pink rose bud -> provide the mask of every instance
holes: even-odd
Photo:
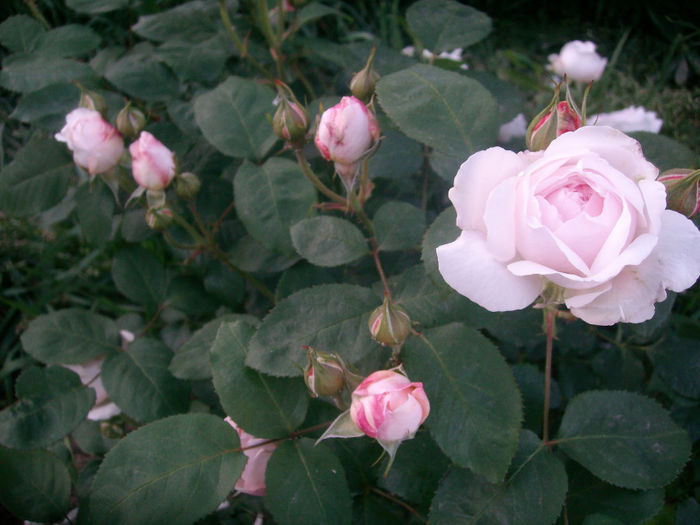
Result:
[[[381,344],[391,346],[401,345],[411,332],[411,322],[410,318],[405,310],[389,301],[386,297],[384,302],[371,313],[369,320],[369,328],[371,337]]]
[[[310,347],[306,347],[307,351],[308,359],[307,367],[305,369],[304,378],[305,382],[313,397],[324,396],[334,396],[339,394],[343,389],[345,382],[345,368],[341,358],[335,354],[318,351]]]
[[[146,118],[143,112],[136,108],[131,107],[130,103],[127,103],[125,107],[120,111],[116,118],[116,125],[120,132],[125,136],[131,138],[136,138],[146,125]]]
[[[162,206],[158,207],[149,207],[146,213],[145,220],[150,228],[157,231],[161,231],[168,227],[172,223],[174,218],[172,210],[166,206]]]
[[[107,111],[107,104],[104,97],[95,92],[81,88],[81,95],[79,103],[79,107],[99,112],[102,115],[106,115]]]
[[[526,144],[529,151],[538,151],[546,149],[553,140],[565,133],[577,130],[582,126],[582,117],[569,94],[567,85],[567,93],[566,100],[559,102],[560,94],[560,85],[556,85],[554,96],[547,107],[535,117],[528,127],[526,134]]]
[[[149,190],[161,190],[168,186],[175,174],[175,161],[173,152],[166,147],[151,134],[142,130],[138,140],[130,145],[129,150],[132,157],[132,170],[133,176],[138,185]]]
[[[363,433],[378,440],[385,448],[392,445],[413,437],[418,428],[426,419],[431,408],[421,382],[412,382],[404,375],[395,369],[373,372],[353,391],[350,412],[351,419]]]
[[[369,153],[369,151],[379,138],[380,130],[375,117],[359,99],[346,96],[337,104],[323,113],[315,137],[315,144],[325,159],[335,163],[335,169],[341,177],[346,188],[350,192],[359,167],[358,162]]]
[[[91,176],[107,171],[118,163],[124,148],[122,137],[117,129],[103,119],[99,112],[85,108],[77,108],[69,113],[66,117],[66,124],[59,133],[55,134],[55,139],[66,143],[68,147],[73,153],[74,162],[88,171]]]
[[[364,102],[369,102],[374,93],[376,84],[380,77],[373,67],[373,62],[376,50],[374,46],[372,48],[365,67],[354,75],[350,83],[350,89],[353,95]]]
[[[229,416],[224,419],[235,429],[239,436],[241,446],[244,454],[248,459],[240,478],[236,481],[235,488],[237,491],[257,496],[261,496],[265,494],[265,473],[268,460],[278,445],[275,443],[266,443],[267,440],[255,437],[242,430]]]
[[[552,54],[548,57],[550,62],[547,68],[562,77],[566,75],[569,79],[585,83],[598,80],[602,75],[607,63],[607,59],[600,57],[596,51],[596,45],[590,41],[585,42],[576,40],[568,43],[563,46],[559,54]]]
[[[663,173],[657,180],[661,182],[666,186],[667,198],[667,208],[678,212],[689,218],[695,216],[700,210],[700,170],[680,169],[673,169]]]
[[[309,125],[309,118],[308,113],[304,107],[298,101],[289,87],[281,81],[277,80],[275,82],[279,93],[280,103],[272,121],[273,125],[273,129],[279,138],[298,148],[302,147],[306,141],[306,135]]]

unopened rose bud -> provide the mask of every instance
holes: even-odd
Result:
[[[304,372],[304,380],[313,397],[326,396],[334,396],[340,393],[344,387],[345,379],[345,367],[340,357],[335,354],[318,351],[310,347],[306,347],[307,350],[308,362]]]
[[[168,227],[173,222],[173,211],[169,208],[164,206],[157,208],[149,208],[146,213],[146,223],[152,230],[161,231]]]
[[[196,174],[189,172],[184,172],[177,175],[175,179],[175,190],[178,196],[184,199],[192,199],[199,191],[201,187],[201,182],[199,178]]]
[[[93,91],[88,90],[81,87],[81,95],[78,107],[87,109],[92,111],[96,111],[102,115],[106,115],[107,109],[107,104],[104,98],[99,94]]]
[[[569,96],[567,91],[567,100],[559,101],[560,85],[555,88],[555,94],[549,105],[539,114],[533,119],[528,128],[526,135],[526,141],[527,149],[531,151],[537,151],[546,149],[552,141],[561,135],[567,132],[574,131],[582,126],[582,117],[578,110]]]
[[[394,304],[387,298],[385,298],[383,304],[376,308],[369,317],[369,328],[371,336],[378,342],[385,346],[392,346],[401,345],[411,332],[411,322],[410,318],[405,310],[399,306]]]
[[[138,185],[149,190],[161,190],[168,186],[175,174],[175,162],[174,153],[166,147],[151,134],[142,130],[138,140],[130,145],[129,149],[132,159],[132,174]]]
[[[99,112],[85,108],[77,108],[69,113],[66,117],[66,124],[59,133],[55,134],[55,139],[66,144],[73,153],[74,162],[89,172],[91,176],[107,171],[118,163],[124,149],[123,139],[117,129],[103,119]]]
[[[379,140],[380,131],[376,118],[362,102],[354,96],[350,97],[344,96],[339,103],[324,112],[320,119],[315,138],[315,144],[325,159],[334,162],[336,171],[341,178],[348,194],[352,189],[359,167],[359,162],[370,153]]]
[[[360,100],[366,103],[370,101],[374,93],[376,84],[381,76],[373,69],[373,62],[376,50],[373,46],[365,67],[354,75],[350,83],[350,89],[353,95]]]
[[[277,110],[273,118],[273,129],[279,138],[297,148],[301,147],[306,141],[306,134],[308,129],[309,121],[308,111],[296,101],[289,101],[283,95]]]
[[[657,180],[661,182],[666,186],[667,196],[667,208],[678,212],[689,218],[695,216],[700,210],[700,170],[680,169],[673,169],[663,173]]]
[[[136,138],[146,125],[146,118],[144,114],[136,108],[131,107],[130,103],[128,103],[119,113],[116,118],[116,126],[123,135],[129,138]]]

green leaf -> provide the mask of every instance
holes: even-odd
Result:
[[[304,383],[297,378],[278,378],[266,376],[245,366],[245,361],[248,343],[256,329],[243,322],[222,323],[210,352],[211,367],[214,385],[225,412],[245,431],[260,438],[277,438],[287,436],[299,426],[304,419],[308,405],[309,396]]]
[[[562,451],[600,478],[614,485],[634,489],[645,489],[663,486],[673,480],[683,467],[690,454],[690,441],[686,432],[672,421],[667,411],[651,399],[635,393],[618,391],[591,391],[580,394],[570,401],[564,414],[557,440]]]
[[[83,56],[90,53],[99,47],[101,39],[98,33],[88,27],[75,24],[69,24],[50,30],[39,35],[35,42],[34,48],[34,52],[49,57],[76,57]]]
[[[134,47],[125,55],[108,66],[105,73],[105,77],[120,90],[125,92],[131,96],[149,101],[166,101],[176,96],[179,90],[179,84],[176,77],[154,54],[152,46],[145,42]]]
[[[371,340],[367,325],[370,312],[381,303],[380,297],[370,290],[359,286],[346,284],[327,284],[301,290],[279,302],[264,319],[262,324],[250,342],[246,364],[264,373],[276,376],[297,376],[302,374],[301,368],[306,362],[306,355],[302,345],[312,346],[320,350],[337,352],[347,363],[355,363],[377,348],[376,343]]]
[[[97,80],[97,76],[89,65],[71,59],[50,57],[37,54],[27,54],[22,53],[8,56],[3,62],[3,66],[0,72],[0,86],[12,91],[29,92],[37,90],[52,84],[77,81],[92,82]]]
[[[695,498],[688,498],[680,504],[677,508],[675,525],[692,525],[700,513],[700,505]]]
[[[189,524],[215,510],[233,488],[246,463],[246,457],[239,451],[240,443],[236,431],[221,418],[207,414],[187,414],[166,418],[144,426],[128,434],[107,454],[95,478],[88,507],[89,519],[106,525],[167,523],[171,525]]]
[[[80,90],[74,84],[60,83],[50,85],[22,96],[10,117],[25,122],[47,127],[53,129],[60,129],[65,122],[65,116],[76,107],[80,97]]]
[[[261,244],[250,235],[244,235],[235,244],[233,248],[229,253],[231,262],[241,270],[249,272],[268,274],[273,274],[285,270],[296,263],[299,259],[298,255],[289,257],[270,251]]]
[[[136,245],[122,247],[114,256],[112,267],[112,277],[118,290],[129,299],[139,304],[153,306],[158,304],[164,299],[167,285],[167,277],[164,267],[157,257],[144,248]]]
[[[0,25],[0,44],[8,49],[11,53],[30,52],[34,48],[36,41],[45,30],[39,21],[29,16],[25,15],[16,15],[8,18]]]
[[[129,5],[129,0],[66,0],[66,5],[70,8],[81,13],[92,14],[92,15],[105,13],[126,7]]]
[[[602,513],[625,523],[636,524],[645,523],[659,512],[664,504],[664,490],[659,488],[643,491],[625,489],[613,486],[597,478],[575,463],[572,462],[566,466],[569,474],[569,488],[566,502],[569,521],[572,525],[577,525],[583,522],[586,516],[596,513]]]
[[[0,447],[0,470],[3,474],[0,478],[0,501],[5,508],[21,519],[42,522],[54,522],[62,520],[69,508],[70,500],[71,482],[67,467],[55,455],[45,450],[21,451]]]
[[[199,42],[213,36],[221,25],[218,4],[201,0],[194,0],[183,4],[171,9],[165,10],[152,15],[140,16],[138,22],[131,28],[135,33],[144,38],[161,42],[175,38],[184,41]],[[229,1],[227,7],[229,13],[234,14],[237,2]]]
[[[295,253],[289,231],[291,226],[308,216],[316,199],[316,191],[313,186],[305,177],[296,163],[280,157],[274,157],[269,159],[261,166],[245,161],[239,169],[234,180],[234,193],[237,213],[250,235],[269,250],[292,256]]]
[[[173,308],[192,316],[212,316],[220,304],[205,291],[203,284],[200,279],[194,277],[184,276],[176,276],[170,283],[167,290],[166,303],[169,307]]]
[[[197,97],[194,103],[195,119],[206,139],[220,151],[226,155],[260,161],[264,157],[277,140],[267,116],[274,108],[272,102],[275,95],[272,90],[251,79],[232,76],[212,90]]]
[[[112,229],[112,221],[115,205],[115,201],[110,189],[97,178],[92,184],[84,184],[78,188],[75,196],[79,222],[86,239],[90,244],[103,247],[111,237]]]
[[[20,400],[0,412],[0,444],[12,448],[26,449],[43,447],[62,438],[73,430],[85,417],[95,401],[95,391],[84,386],[77,374],[63,367],[51,367],[45,368],[29,367],[19,376],[16,383],[16,395]]]
[[[494,143],[498,129],[498,111],[496,102],[489,92],[475,80],[432,66],[418,64],[404,70],[385,76],[377,84],[376,90],[381,107],[406,135],[440,151],[465,159],[471,154]]]
[[[685,145],[666,136],[649,132],[640,131],[628,134],[637,140],[641,143],[645,158],[654,164],[662,171],[680,167],[691,166],[697,165],[698,158],[694,152]]]
[[[118,351],[120,339],[115,323],[110,319],[94,313],[76,308],[70,308],[42,315],[33,320],[21,337],[22,346],[31,356],[40,361],[49,364],[79,364],[107,353]]]
[[[431,412],[425,423],[440,448],[457,464],[468,468],[493,483],[503,479],[516,449],[522,416],[520,395],[511,371],[496,347],[477,331],[460,324],[455,323],[424,331],[422,336],[408,339],[402,352],[405,367],[409,377],[415,381],[422,381],[431,405]]]
[[[281,275],[275,291],[277,300],[278,301],[287,297],[296,291],[316,285],[323,284],[335,283],[339,281],[341,275],[337,269],[321,268],[312,265],[306,261],[302,261],[287,270]]]
[[[341,15],[342,13],[337,9],[325,5],[318,2],[311,2],[299,9],[296,18],[296,22],[301,26],[325,16],[333,14],[334,15]]]
[[[189,406],[189,386],[185,382],[175,378],[169,373],[168,368],[172,355],[170,349],[158,340],[140,338],[128,345],[127,350],[109,355],[103,363],[101,376],[106,391],[110,398],[114,402],[130,417],[140,422],[148,422],[156,419],[186,411]]]
[[[682,395],[694,399],[700,398],[700,341],[688,339],[667,339],[656,347],[653,355],[657,373],[669,386]]]
[[[222,323],[240,320],[255,326],[260,322],[253,316],[240,314],[232,314],[222,316],[207,323],[199,329],[178,349],[169,366],[170,371],[176,378],[195,380],[211,378],[211,368],[209,362],[209,351],[216,337],[218,330]]]
[[[434,524],[448,523],[452,525],[472,524],[491,525],[547,525],[553,523],[561,512],[567,489],[567,476],[563,465],[553,454],[549,452],[534,434],[524,430],[520,435],[520,443],[506,482],[501,484],[493,484],[465,469],[453,468],[443,481],[432,503],[429,523]]]
[[[227,49],[230,44],[223,35],[217,35],[205,41],[195,44],[189,41],[177,40],[169,40],[157,48],[156,55],[171,67],[178,77],[183,81],[210,82],[216,81],[222,73],[226,59],[229,54]]]
[[[266,478],[266,504],[276,521],[285,525],[349,525],[351,521],[351,500],[343,468],[336,456],[330,452],[324,444],[314,446],[313,441],[307,438],[293,441],[285,441],[274,451],[267,465]]]
[[[387,251],[409,249],[419,245],[426,227],[424,213],[418,208],[408,203],[391,201],[384,204],[378,209],[373,218],[373,224],[379,249]]]
[[[321,216],[297,222],[291,229],[291,237],[294,247],[300,255],[316,266],[331,267],[349,263],[358,259],[368,253],[367,241],[361,231],[353,224],[345,219],[328,216]]]
[[[467,47],[483,39],[490,33],[492,25],[491,20],[485,13],[451,0],[420,0],[409,7],[406,12],[406,18],[411,32],[422,43],[423,47],[437,54],[457,48]]]
[[[409,180],[410,176],[419,170],[423,162],[423,149],[421,145],[398,131],[389,129],[381,131],[383,136],[379,150],[369,159],[369,170],[371,178],[383,178],[392,179],[402,182]]]
[[[46,210],[57,204],[66,194],[70,179],[75,170],[73,162],[64,145],[52,139],[35,136],[17,152],[12,162],[4,166],[0,173],[0,210],[11,216],[25,216]]]
[[[426,273],[435,284],[437,286],[445,292],[451,290],[440,274],[438,264],[436,249],[440,245],[452,242],[458,238],[461,232],[456,223],[456,211],[452,206],[442,211],[429,227],[423,239],[421,258],[424,264]]]

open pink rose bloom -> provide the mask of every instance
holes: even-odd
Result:
[[[421,382],[412,382],[404,375],[393,370],[382,370],[373,373],[364,380],[353,392],[350,413],[352,419],[359,429],[367,435],[384,443],[393,443],[412,438],[418,428],[428,416],[430,410],[430,406]]]
[[[700,233],[693,223],[679,213],[666,209],[666,192],[663,184],[657,181],[658,169],[644,158],[640,144],[620,131],[604,126],[587,126],[556,138],[544,151],[515,153],[496,147],[475,153],[460,167],[449,195],[457,213],[457,226],[463,231],[455,241],[437,248],[439,269],[446,282],[461,294],[491,311],[505,311],[521,309],[533,303],[546,287],[556,286],[557,296],[574,315],[591,324],[610,325],[619,322],[642,322],[653,317],[655,303],[666,298],[666,289],[680,292],[693,285],[700,274]]]
[[[236,481],[235,490],[252,495],[259,496],[264,495],[266,490],[265,479],[265,474],[268,461],[278,444],[272,443],[261,444],[268,440],[255,437],[242,430],[230,417],[226,417],[225,421],[229,423],[237,432],[240,439],[241,448],[253,447],[243,451],[244,455],[249,457],[240,478]]]

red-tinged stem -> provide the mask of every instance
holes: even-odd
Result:
[[[546,308],[546,353],[545,374],[544,399],[543,422],[543,442],[546,446],[550,447],[549,436],[549,432],[548,428],[549,424],[550,393],[551,389],[551,376],[552,358],[553,342],[554,320],[554,315],[550,308]]]
[[[376,240],[373,235],[371,238],[372,249],[372,253],[375,263],[378,272],[384,289],[384,294],[391,302],[391,294],[387,279],[382,266],[379,256],[379,248],[377,244]]]

